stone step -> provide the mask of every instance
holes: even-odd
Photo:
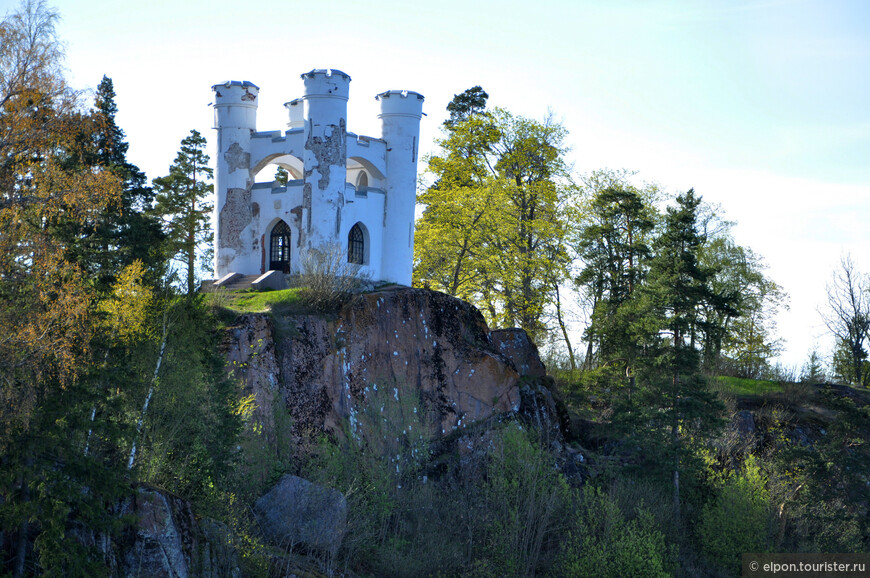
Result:
[[[220,279],[215,281],[204,281],[201,287],[201,291],[208,292],[213,292],[219,289],[230,291],[240,291],[254,289],[258,290],[271,289],[275,290],[280,289],[285,289],[287,285],[286,279],[283,274],[277,271],[270,271],[265,274],[244,275],[236,273],[231,273]]]
[[[221,286],[226,290],[235,291],[251,289],[253,282],[257,280],[261,275],[257,274],[255,275],[247,275],[234,279],[230,282]]]

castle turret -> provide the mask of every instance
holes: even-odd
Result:
[[[345,202],[347,109],[350,76],[340,71],[332,69],[316,69],[302,75],[304,85],[303,106],[304,133],[305,139],[302,215],[302,236],[300,247],[316,247],[331,243],[340,244],[341,212]]]
[[[376,95],[381,107],[382,139],[387,142],[386,163],[388,174],[386,186],[386,200],[381,277],[385,280],[407,285],[412,283],[414,224],[416,197],[416,183],[420,125],[424,97],[415,92],[393,90]]]
[[[214,238],[215,254],[215,275],[218,279],[233,271],[244,270],[247,263],[249,249],[242,238],[242,231],[251,221],[251,187],[254,179],[250,173],[250,145],[252,133],[256,130],[256,119],[258,86],[246,81],[229,81],[212,87],[215,94],[214,109],[215,121],[214,128],[218,130],[217,154],[218,158],[215,185],[216,198],[214,218],[216,233]]]
[[[302,128],[305,124],[303,116],[303,104],[302,99],[294,99],[294,100],[284,103],[284,105],[288,112],[289,117],[288,128],[293,129]]]

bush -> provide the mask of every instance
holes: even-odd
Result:
[[[335,311],[343,305],[353,293],[357,292],[366,285],[368,277],[363,273],[360,265],[349,263],[346,255],[338,244],[332,243],[318,249],[309,249],[303,252],[301,258],[301,275],[293,281],[304,289],[302,295],[304,301],[315,310],[323,312]]]
[[[362,574],[381,576],[429,576],[433,575],[518,576],[545,572],[549,567],[564,529],[560,524],[569,503],[570,491],[555,466],[554,459],[527,430],[514,423],[478,431],[479,437],[468,445],[480,450],[456,463],[453,451],[438,455],[439,467],[434,467],[424,410],[418,397],[401,393],[402,387],[369,385],[364,402],[358,406],[347,423],[342,440],[324,441],[304,476],[343,491],[349,503],[348,530],[338,559],[332,568],[348,567]]]
[[[559,527],[560,516],[567,508],[570,494],[567,484],[556,468],[552,456],[523,427],[513,423],[507,425],[493,441],[493,448],[487,468],[485,546],[482,555],[497,575],[525,576],[534,575],[541,565],[548,546],[564,528]]]
[[[772,546],[772,516],[766,479],[754,457],[750,455],[746,459],[741,473],[727,477],[718,495],[703,508],[698,527],[698,536],[702,548],[709,561],[730,572],[739,572],[742,553],[769,551]]]
[[[616,501],[604,493],[601,489],[587,485],[579,493],[577,511],[573,527],[568,533],[558,564],[557,573],[562,576],[577,577],[660,577],[671,576],[667,569],[670,555],[664,535],[649,511],[639,506],[635,511],[635,518],[626,520]]]
[[[429,480],[424,470],[429,458],[429,440],[420,398],[402,393],[400,386],[372,384],[366,388],[366,399],[352,414],[344,429],[344,437],[335,441],[323,440],[318,450],[318,456],[308,467],[307,477],[342,491],[348,499],[348,531],[334,567],[350,567],[376,576],[419,576],[441,571],[448,575],[457,574],[464,565],[463,540],[459,535],[463,510],[456,504],[464,496]],[[438,561],[437,569],[432,563]]]

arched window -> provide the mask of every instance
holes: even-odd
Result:
[[[358,222],[351,229],[348,236],[348,262],[354,264],[363,265],[365,256],[365,240],[363,231]]]
[[[357,181],[356,188],[357,192],[366,192],[368,185],[368,179],[366,171],[360,171]]]
[[[270,270],[277,270],[286,273],[290,273],[290,254],[291,232],[287,224],[283,221],[279,221],[273,228],[270,237]]]

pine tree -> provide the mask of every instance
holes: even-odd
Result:
[[[584,211],[575,234],[574,244],[584,266],[574,282],[593,299],[590,325],[587,332],[590,348],[587,353],[587,363],[590,367],[594,360],[603,365],[619,361],[630,372],[631,361],[636,355],[636,344],[628,332],[633,315],[631,302],[645,278],[651,251],[650,245],[657,214],[650,202],[651,191],[640,191],[625,181],[626,174],[599,171],[588,179],[587,187],[597,189]],[[603,180],[604,188],[596,186]]]
[[[209,222],[213,206],[209,200],[214,187],[210,183],[214,171],[209,166],[209,157],[205,153],[206,139],[192,129],[190,135],[181,141],[181,148],[170,169],[169,175],[154,179],[153,184],[157,192],[155,212],[163,219],[166,241],[167,256],[181,262],[186,268],[186,288],[189,295],[196,291],[197,269],[203,270],[211,258],[213,234]]]

